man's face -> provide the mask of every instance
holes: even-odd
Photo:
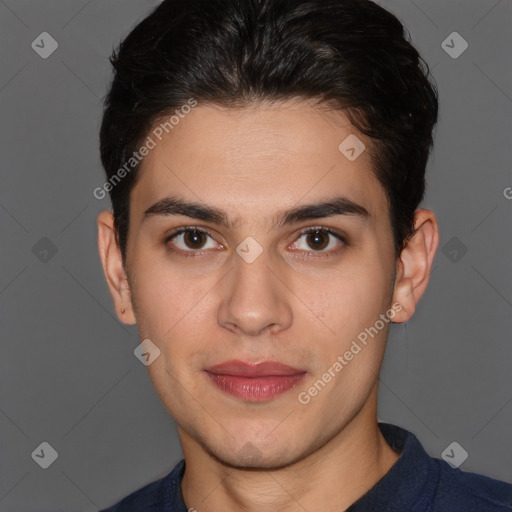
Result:
[[[145,158],[139,180],[131,193],[130,220],[127,253],[127,270],[141,339],[149,338],[162,353],[147,369],[161,400],[178,423],[181,435],[228,464],[273,468],[301,459],[329,441],[357,415],[374,415],[377,376],[383,356],[388,322],[375,323],[391,308],[395,260],[388,206],[384,190],[372,173],[368,141],[352,127],[341,112],[319,112],[307,103],[289,103],[235,110],[198,105],[164,138]],[[181,214],[164,214],[156,208],[146,215],[147,210],[168,197],[223,212],[223,219]],[[295,369],[293,377],[278,369],[261,376],[234,375],[241,367],[215,370],[213,366],[237,360],[251,365],[265,361],[279,362]],[[368,149],[352,162],[350,148],[343,152],[337,147],[350,135],[355,133]],[[323,211],[302,208],[323,204]],[[360,342],[363,331],[367,333],[366,345]],[[317,393],[307,391],[317,382]],[[343,357],[352,348],[353,358]]]

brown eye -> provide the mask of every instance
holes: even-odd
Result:
[[[206,242],[207,237],[205,233],[200,231],[194,230],[189,231],[185,232],[183,237],[183,241],[188,248],[193,249],[199,249],[203,247]]]
[[[330,238],[329,234],[327,232],[320,230],[316,230],[306,234],[306,242],[311,249],[316,250],[323,250],[329,244]]]
[[[223,248],[222,244],[218,244],[210,234],[203,230],[191,227],[182,229],[167,238],[166,243],[170,244],[183,252],[191,253],[208,250],[217,249],[221,249]]]
[[[311,253],[315,252],[320,253],[334,253],[346,246],[347,244],[344,238],[340,235],[328,228],[317,228],[305,229],[293,244],[292,249]]]

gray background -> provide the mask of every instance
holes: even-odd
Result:
[[[181,457],[175,424],[163,408],[142,365],[132,354],[139,341],[135,330],[117,322],[97,254],[95,218],[100,210],[110,207],[108,199],[96,200],[91,192],[104,181],[99,160],[98,137],[103,97],[110,79],[110,51],[157,2],[148,0],[0,1],[0,219],[2,234],[0,261],[0,298],[2,334],[0,365],[0,510],[4,512],[97,511],[167,472]],[[439,215],[442,239],[429,288],[413,321],[392,330],[381,380],[380,418],[414,431],[429,452],[437,457],[455,440],[470,454],[460,468],[512,481],[512,385],[510,332],[512,298],[511,241],[512,175],[512,61],[511,1],[381,0],[380,4],[394,12],[407,26],[416,45],[433,70],[439,87],[441,112],[434,154],[429,165],[427,205]],[[47,469],[40,468],[30,455],[45,440],[58,452],[58,459]],[[58,49],[45,60],[30,47],[41,32],[48,32],[58,43]],[[470,44],[467,50],[455,60],[440,45],[455,30]]]

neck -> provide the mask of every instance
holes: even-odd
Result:
[[[234,468],[226,465],[206,452],[188,433],[180,429],[180,435],[186,462],[186,468],[182,483],[182,492],[188,508],[203,512],[212,512],[222,510],[228,512],[254,512],[264,510],[270,512],[288,512],[299,510],[345,510],[379,481],[400,456],[389,447],[378,428],[376,413],[376,392],[375,397],[339,432],[321,447],[288,466],[275,469]]]

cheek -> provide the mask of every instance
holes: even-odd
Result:
[[[201,318],[204,313],[205,293],[215,285],[215,276],[211,275],[203,276],[188,276],[183,272],[173,271],[170,265],[158,260],[149,263],[149,259],[141,258],[144,262],[134,269],[135,278],[132,291],[136,303],[139,328],[147,337],[164,340],[173,335],[173,333],[180,324],[193,322],[197,327],[201,322]]]
[[[170,270],[168,265],[148,264],[146,259],[146,264],[139,266],[133,290],[137,308],[137,320],[140,339],[148,338],[160,348],[161,356],[154,363],[147,367],[157,389],[166,390],[169,386],[177,392],[180,387],[173,379],[174,377],[183,387],[192,388],[194,384],[190,375],[204,366],[205,348],[212,345],[212,340],[208,339],[216,326],[215,306],[212,302],[212,294],[207,292],[214,290],[219,278],[215,275],[201,276],[188,276]]]
[[[329,412],[334,421],[350,416],[356,407],[364,402],[375,384],[375,379],[382,361],[385,347],[385,340],[389,324],[378,319],[389,309],[389,275],[378,265],[365,265],[363,260],[360,267],[353,267],[350,272],[333,272],[328,279],[323,280],[322,293],[318,292],[311,296],[312,309],[316,307],[324,324],[329,327],[329,331],[322,329],[322,325],[317,321],[318,331],[312,322],[304,321],[304,330],[315,338],[315,360],[311,367],[312,377],[305,391],[316,408],[330,407],[334,402],[338,405]]]
[[[371,266],[363,261],[359,266],[351,266],[350,270],[338,269],[323,273],[307,280],[297,278],[293,286],[296,294],[309,309],[307,315],[304,307],[300,309],[304,311],[305,318],[317,319],[317,327],[324,329],[331,334],[330,338],[339,340],[344,339],[348,336],[355,336],[361,330],[373,324],[380,314],[385,312],[389,307],[388,303],[390,292],[389,275],[374,262]],[[311,327],[315,327],[315,322],[310,322]]]

